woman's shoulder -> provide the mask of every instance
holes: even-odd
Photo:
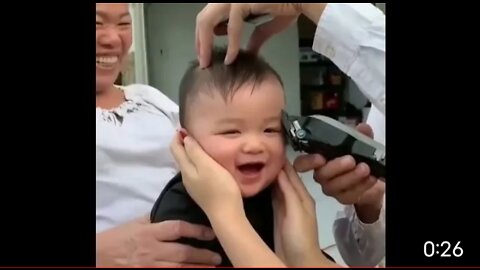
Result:
[[[178,112],[178,105],[174,102],[168,97],[159,90],[151,86],[143,84],[132,84],[121,87],[124,89],[127,99],[136,97],[140,98],[146,102],[158,107],[162,109],[174,112]]]
[[[147,104],[166,115],[172,122],[175,126],[179,126],[179,109],[178,105],[174,102],[167,96],[158,89],[148,85],[142,84],[131,84],[126,86],[122,86],[125,93],[126,98],[132,100],[139,101],[143,102]]]

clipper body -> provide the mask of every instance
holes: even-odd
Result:
[[[386,166],[385,151],[385,147],[381,144],[353,129],[331,118],[319,115],[303,117],[290,116],[283,112],[283,124],[287,139],[295,151],[300,151],[308,153],[318,153],[325,157],[328,161],[346,155],[351,155],[357,163],[365,163],[370,167],[371,175],[380,178],[385,182],[385,170]]]

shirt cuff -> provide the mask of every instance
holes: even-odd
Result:
[[[383,198],[383,202],[379,217],[375,222],[371,223],[365,223],[360,220],[357,215],[355,211],[353,206],[348,206],[353,208],[354,215],[352,215],[353,221],[354,227],[353,225],[354,230],[353,230],[356,237],[358,239],[364,238],[367,235],[373,236],[384,235],[385,233],[385,195]]]
[[[324,10],[317,25],[313,46],[313,50],[327,57],[345,73],[349,75],[350,70],[357,57],[361,46],[368,37],[369,33],[369,27],[375,20],[379,16],[383,16],[382,12],[370,3],[354,3],[350,4],[342,3],[329,3]]]

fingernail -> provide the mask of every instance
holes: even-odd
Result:
[[[221,263],[222,261],[222,259],[220,255],[217,254],[213,256],[212,261],[214,265],[217,265]]]
[[[197,59],[199,63],[200,68],[203,68],[204,63],[202,55],[202,50],[199,49],[198,56],[197,54]]]
[[[360,174],[363,175],[367,174],[369,169],[367,164],[363,163],[361,163],[360,165],[359,163],[358,169]]]
[[[229,65],[231,63],[231,59],[230,55],[227,54],[225,58],[224,63],[225,65]]]
[[[351,164],[355,162],[352,156],[348,155],[348,156],[343,157],[341,160],[342,165],[346,165],[344,166]]]

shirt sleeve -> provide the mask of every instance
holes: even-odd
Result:
[[[181,127],[179,119],[179,106],[163,93],[159,90],[153,87],[146,85],[138,85],[139,91],[139,95],[147,102],[155,107],[160,111],[166,115],[171,122],[175,129],[179,129]]]
[[[327,57],[355,82],[366,97],[385,115],[385,15],[380,9],[369,3],[355,3],[351,4],[343,3],[329,3],[326,7],[317,25],[313,46],[313,50]]]
[[[379,218],[376,222],[370,224],[366,224],[359,220],[356,214],[353,206],[346,206],[344,211],[339,212],[333,226],[334,236],[339,251],[346,264],[350,266],[368,266],[372,267],[378,265],[385,256],[385,195],[384,197],[384,201]]]
[[[372,129],[373,130],[374,140],[375,140],[384,145],[385,145],[386,141],[385,140],[385,115],[380,112],[374,105],[372,105],[369,112],[366,122]]]

